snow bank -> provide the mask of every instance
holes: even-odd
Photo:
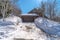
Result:
[[[5,21],[9,21],[13,23],[21,23],[22,21],[23,20],[19,17],[15,16],[11,16],[7,18],[5,18]]]
[[[4,22],[3,19],[0,19],[0,25],[12,25],[16,23],[21,23],[22,21],[23,20],[19,17],[13,15],[11,16],[10,16],[4,19]]]
[[[6,20],[4,22],[3,19],[0,19],[0,25],[5,25],[3,26],[7,25],[11,25],[19,23],[23,22],[21,21],[23,20],[19,17],[15,16],[10,16],[4,19]]]
[[[6,40],[7,38],[12,36],[13,33],[14,35],[14,33],[17,29],[16,25],[13,24],[20,23],[22,22],[22,19],[20,17],[14,16],[10,16],[4,19],[6,20],[4,22],[3,19],[0,19],[0,40]]]
[[[0,40],[2,40],[11,36],[12,36],[12,32],[16,31],[16,29],[14,25],[10,25],[6,26],[0,26]]]
[[[60,36],[60,24],[57,22],[56,22],[43,18],[40,17],[36,19],[35,22],[36,26],[41,29],[45,32],[50,35]]]

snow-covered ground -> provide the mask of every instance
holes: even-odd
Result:
[[[1,40],[8,40],[21,39],[27,39],[40,40],[60,40],[60,37],[54,37],[50,36],[47,34],[43,32],[43,31],[36,27],[37,26],[33,23],[19,23],[19,25],[16,25],[17,29],[16,31],[11,32],[10,36],[11,34],[11,36],[8,37]]]
[[[17,23],[21,23],[22,21],[22,19],[16,16],[10,16],[7,18],[5,18],[4,22],[3,19],[0,19],[0,40],[7,40],[4,38],[7,38],[13,35],[13,34],[17,29],[16,25]]]
[[[47,34],[38,28],[36,26],[34,23],[20,23],[21,27],[20,25],[20,33],[18,30],[17,34],[18,33],[17,35],[16,33],[14,37],[18,39],[22,38],[23,39],[27,39],[40,40],[60,40],[60,37],[54,37]]]
[[[36,26],[34,23],[23,23],[21,21],[23,21],[21,19],[19,20],[20,21],[18,25],[15,25],[17,19],[17,17],[16,20],[15,19],[13,19],[13,17],[10,18],[10,17],[9,18],[6,18],[7,20],[5,22],[2,21],[2,19],[0,20],[0,40],[16,40],[16,39],[20,39],[21,40],[21,39],[31,39],[31,40],[60,40],[60,37],[53,37],[53,36],[50,36],[38,28]],[[15,22],[14,21],[15,20]],[[7,23],[7,22],[9,22]],[[10,19],[10,20],[9,20]],[[12,19],[13,19],[13,20]],[[12,21],[11,21],[12,20]]]
[[[20,23],[21,27],[20,25],[20,33],[19,31],[17,35],[16,33],[14,37],[18,39],[20,38],[27,39],[40,40],[46,40],[47,39],[46,34],[43,33],[40,29],[36,28],[35,24],[33,23]],[[43,35],[44,35],[44,36],[43,37]],[[41,37],[40,38],[40,36],[41,36]]]

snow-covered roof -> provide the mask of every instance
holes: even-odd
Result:
[[[39,16],[36,14],[21,14],[21,16]]]

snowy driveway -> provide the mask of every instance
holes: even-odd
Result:
[[[9,31],[12,32],[10,34],[12,35],[7,34],[9,35],[7,35],[8,37],[1,40],[12,40],[21,39],[19,40],[24,39],[27,40],[25,39],[31,40],[29,39],[36,40],[49,40],[53,39],[56,40],[60,40],[59,38],[53,38],[48,36],[42,31],[36,27],[34,23],[19,23],[19,25],[15,25],[16,30],[14,32],[12,31],[13,32]]]

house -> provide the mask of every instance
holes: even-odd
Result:
[[[43,17],[43,12],[42,12],[41,8],[36,8],[32,9],[29,13],[28,11],[29,14],[34,13],[40,16],[41,17]],[[47,17],[44,15],[44,16],[46,19]]]
[[[32,9],[29,13],[28,11],[28,14],[22,14],[20,15],[24,23],[25,22],[34,22],[34,20],[38,17],[43,17],[43,14],[40,9],[41,8],[36,8]],[[46,19],[47,17],[44,15],[44,16]]]
[[[36,14],[21,14],[20,17],[21,17],[23,22],[34,22],[34,20],[38,17],[40,17]]]

